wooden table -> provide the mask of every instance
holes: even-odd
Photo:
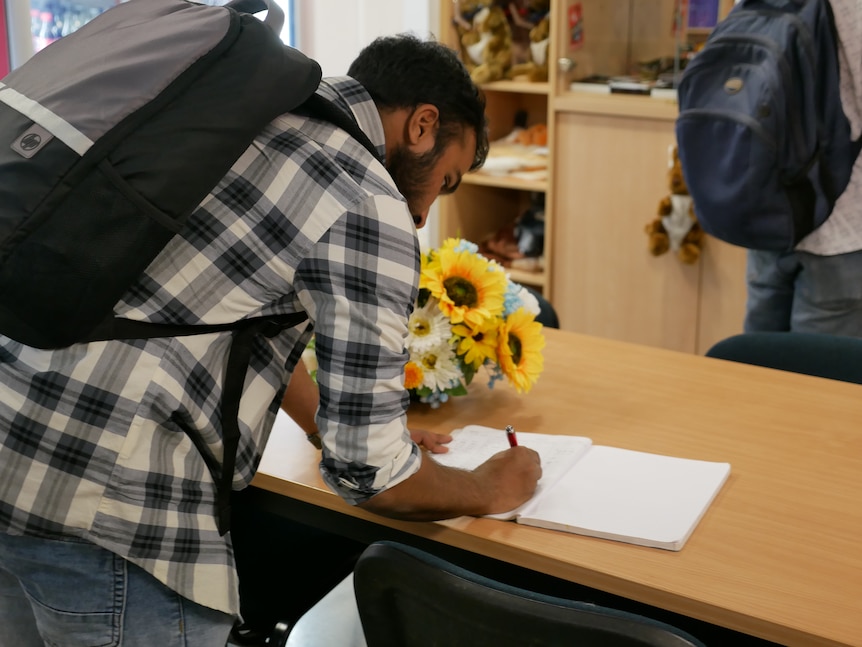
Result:
[[[444,432],[474,422],[503,428],[508,423],[526,431],[590,436],[595,443],[713,461],[728,461],[733,467],[728,481],[680,553],[522,526],[509,522],[464,517],[435,524],[391,521],[348,506],[325,488],[317,470],[317,454],[299,431],[275,433],[253,485],[322,508],[460,548],[784,645],[862,645],[862,386],[547,329],[546,370],[531,393],[523,397],[501,384],[491,391],[476,383],[469,396],[453,399],[436,410],[418,406],[410,415],[410,425]]]

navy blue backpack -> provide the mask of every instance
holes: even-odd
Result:
[[[851,141],[850,126],[841,106],[836,30],[828,0],[742,0],[716,28],[685,70],[678,89],[679,107],[676,134],[683,173],[693,198],[696,214],[705,232],[727,242],[751,249],[789,250],[828,218],[836,201],[847,185],[861,144]]]

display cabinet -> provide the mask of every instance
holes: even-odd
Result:
[[[529,210],[535,216],[544,203],[543,246],[521,259],[515,259],[509,270],[514,280],[531,286],[548,296],[551,291],[549,266],[554,248],[549,243],[552,227],[548,212],[550,193],[551,161],[550,146],[535,142],[521,143],[512,139],[519,131],[523,134],[541,129],[547,142],[552,142],[549,94],[549,81],[528,81],[525,74],[514,79],[496,80],[482,85],[487,101],[487,116],[492,147],[488,162],[483,170],[464,176],[461,186],[455,194],[440,200],[440,238],[459,236],[487,246],[483,251],[505,247],[512,248],[512,226],[520,221]],[[461,47],[460,41],[464,31],[457,28],[455,18],[459,9],[463,10],[468,22],[483,4],[442,0],[441,5],[441,40],[468,57]],[[510,3],[495,3],[509,11]],[[546,54],[550,62],[553,55],[550,45]]]
[[[676,73],[690,45],[706,37],[709,27],[687,28],[680,0],[551,0],[550,70],[548,82],[500,81],[484,85],[491,140],[500,143],[519,121],[522,125],[547,124],[548,141],[544,174],[501,175],[496,168],[467,175],[457,193],[440,200],[440,237],[459,235],[478,243],[488,240],[523,216],[538,195],[544,197],[544,245],[541,262],[532,268],[510,270],[514,279],[540,289],[556,309],[563,329],[687,352],[702,353],[718,340],[741,331],[745,297],[745,251],[708,237],[698,262],[687,266],[671,253],[652,257],[647,248],[646,224],[656,216],[660,200],[670,193],[667,178],[669,149],[673,146],[677,107],[673,92],[634,95],[582,88],[580,82],[588,77],[629,78],[657,65]],[[456,48],[459,39],[452,24],[454,3],[442,2],[441,38]],[[733,4],[731,0],[715,0],[716,21],[724,16]]]
[[[507,227],[514,224],[539,200],[545,203],[544,251],[539,256],[529,257],[509,268],[514,280],[529,285],[547,293],[550,288],[548,267],[553,247],[547,243],[551,224],[547,215],[550,170],[547,166],[551,157],[539,151],[526,153],[536,157],[536,164],[533,168],[526,161],[523,172],[505,173],[484,170],[466,175],[456,194],[443,199],[440,210],[441,220],[440,225],[441,237],[458,236],[480,243],[505,235]],[[488,108],[489,138],[496,143],[492,147],[492,160],[496,149],[506,147],[501,141],[515,130],[516,122],[526,124],[526,128],[547,123],[548,113],[548,83],[500,81],[484,86]],[[508,158],[508,155],[498,155],[497,159]]]

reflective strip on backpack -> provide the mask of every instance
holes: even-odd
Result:
[[[71,149],[82,156],[86,153],[93,144],[92,140],[66,121],[48,109],[11,88],[0,82],[0,101],[27,117],[44,128],[67,145]]]

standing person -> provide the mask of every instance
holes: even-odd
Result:
[[[862,155],[854,166],[849,185],[836,202],[833,212],[825,223],[806,237],[790,252],[749,250],[747,271],[748,297],[744,328],[746,332],[783,331],[822,333],[862,337],[862,205]],[[830,0],[837,32],[841,99],[843,108],[851,126],[851,136],[854,140],[862,136],[862,0]]]
[[[379,39],[361,52],[345,77],[324,80],[318,92],[350,112],[378,149],[377,157],[330,123],[288,114],[275,119],[259,136],[115,308],[118,316],[155,322],[210,323],[276,313],[307,312],[308,323],[255,342],[239,411],[240,439],[233,484],[239,490],[251,481],[281,401],[304,421],[312,414],[323,445],[321,471],[328,485],[350,503],[379,514],[413,521],[508,511],[531,496],[541,472],[537,454],[521,446],[500,453],[472,472],[448,469],[424,457],[405,426],[408,395],[403,386],[407,321],[417,291],[420,256],[417,234],[438,194],[455,191],[464,173],[482,165],[488,150],[483,99],[454,53],[440,44],[400,35]],[[216,489],[208,464],[221,459],[222,422],[219,410],[231,334],[217,333],[176,338],[95,342],[52,351],[32,349],[0,335],[0,645],[34,645],[213,646],[224,645],[240,608],[230,534],[220,536],[215,515]],[[298,362],[313,331],[316,339],[319,393],[304,401],[309,379]]]

